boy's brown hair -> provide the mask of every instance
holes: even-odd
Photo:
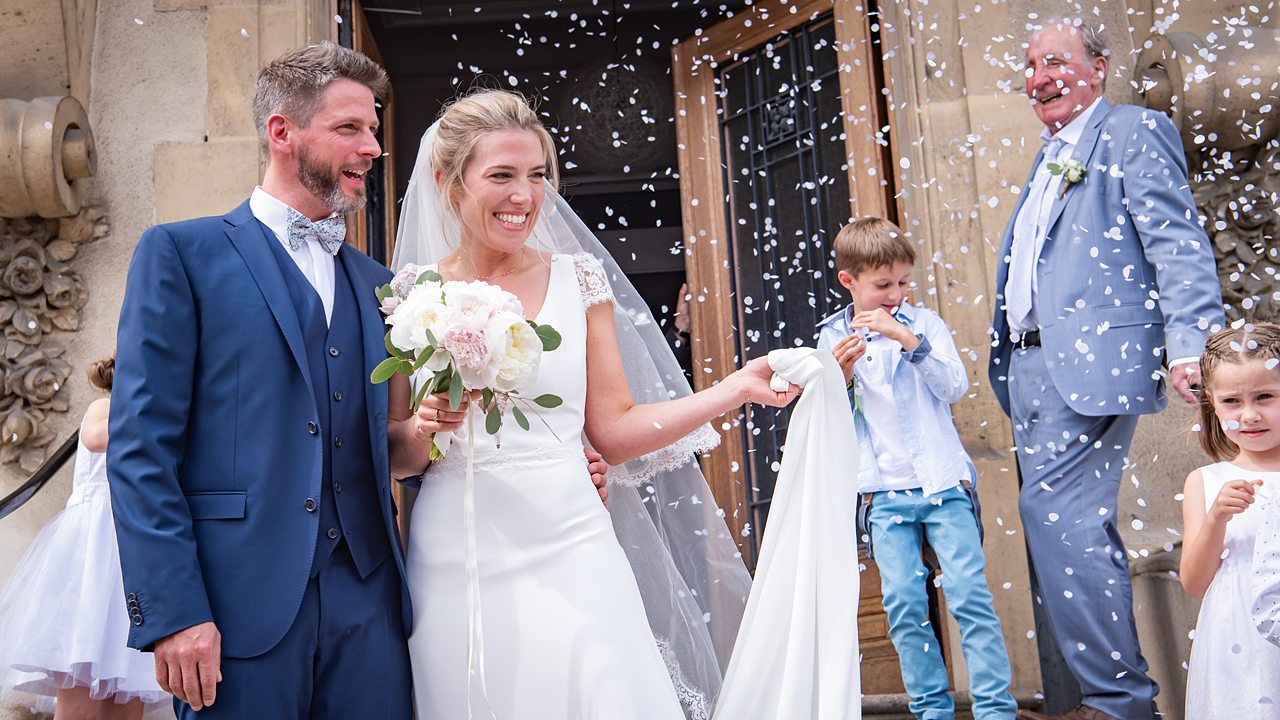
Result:
[[[1205,350],[1200,360],[1201,380],[1198,408],[1199,441],[1203,450],[1216,461],[1229,460],[1239,455],[1239,447],[1228,438],[1215,412],[1212,395],[1214,373],[1222,365],[1228,363],[1238,364],[1252,360],[1280,360],[1280,325],[1268,322],[1244,323],[1239,327],[1225,329],[1210,336],[1206,342]]]
[[[916,259],[914,248],[901,229],[893,223],[885,219],[876,217],[866,217],[854,221],[842,228],[836,237],[834,245],[837,270],[843,270],[855,277],[865,270],[891,266],[900,262],[906,262],[914,266]]]

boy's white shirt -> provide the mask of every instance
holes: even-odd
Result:
[[[950,330],[940,316],[928,309],[904,304],[898,309],[898,320],[922,339],[921,347],[908,354],[894,341],[884,341],[893,349],[885,355],[886,377],[900,382],[899,389],[909,391],[908,407],[903,407],[893,395],[892,382],[881,389],[890,395],[888,423],[875,422],[886,428],[885,436],[898,429],[897,440],[911,459],[915,477],[912,487],[918,487],[928,496],[950,489],[966,479],[976,484],[976,471],[961,442],[950,412],[950,404],[960,399],[969,389],[968,375],[955,347]],[[819,348],[830,350],[850,333],[851,305],[819,322]],[[881,487],[879,461],[870,438],[859,433],[858,441],[863,457],[859,481],[859,492],[873,492]],[[865,406],[865,393],[872,377],[864,380],[856,364],[855,371],[864,394],[864,416],[869,414]],[[908,436],[925,429],[913,452]],[[858,424],[866,428],[873,423],[869,421]]]
[[[873,450],[878,471],[877,481],[860,487],[861,492],[872,492],[921,488],[923,484],[916,474],[903,434],[897,430],[896,409],[890,382],[898,363],[902,361],[902,344],[873,331],[866,336],[866,354],[855,363],[855,374],[859,380],[859,390],[862,400],[862,409]]]

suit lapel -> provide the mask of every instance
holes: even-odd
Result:
[[[389,468],[385,467],[386,453],[376,451],[387,446],[386,428],[388,393],[386,384],[374,384],[369,378],[377,364],[387,357],[384,341],[384,325],[374,292],[375,282],[367,278],[359,271],[354,249],[344,244],[340,249],[337,260],[343,269],[346,280],[350,285],[355,298],[361,328],[364,375],[362,379],[368,411],[371,447],[375,448],[373,455],[379,478],[389,476]]]
[[[262,226],[253,215],[247,201],[224,218],[231,226],[225,233],[240,256],[257,285],[282,332],[309,390],[313,388],[305,352],[305,344],[297,312],[291,300],[279,267],[267,243],[274,239],[267,237]]]
[[[1104,99],[1094,111],[1073,150],[1070,159],[1081,163],[1088,167],[1089,161],[1096,148],[1099,134],[1102,126],[1112,109],[1109,103]],[[1072,194],[1072,189],[1068,187],[1066,193],[1056,197],[1052,206],[1045,232],[1045,246],[1049,244],[1053,236],[1052,232],[1055,226]],[[1044,250],[1040,252],[1043,257]],[[1065,177],[1062,182],[1066,182]]]

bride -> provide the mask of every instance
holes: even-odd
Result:
[[[416,435],[416,456],[393,458],[393,473],[403,478],[424,473],[409,532],[408,576],[415,620],[409,643],[418,718],[671,720],[709,718],[750,588],[750,579],[693,456],[718,441],[708,422],[750,401],[781,407],[794,399],[797,388],[773,392],[766,358],[757,358],[713,387],[693,394],[642,301],[597,241],[556,192],[556,153],[550,136],[522,96],[501,90],[475,92],[447,107],[423,139],[403,209],[393,267],[413,264],[438,271],[446,279],[497,284],[519,297],[529,318],[556,328],[564,339],[559,348],[544,355],[537,375],[519,390],[527,397],[553,393],[565,401],[554,409],[540,409],[527,432],[508,422],[500,438],[476,433],[474,528],[464,528],[463,495],[466,455],[457,443],[444,459],[428,464],[428,444],[435,433],[467,433],[466,406],[450,412],[447,396],[429,396],[410,414],[408,380],[394,378],[390,410],[398,431]],[[609,508],[602,506],[581,462],[586,440],[612,465]],[[475,575],[469,581],[466,542],[473,532]],[[478,613],[471,614],[468,584],[478,583]],[[478,633],[467,622],[478,616]]]

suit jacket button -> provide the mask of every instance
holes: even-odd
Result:
[[[311,435],[317,435],[319,431],[319,427],[316,422],[312,421],[308,421],[306,426],[308,431]]]
[[[326,533],[328,538],[332,540],[333,539],[337,539],[339,534],[335,528],[330,528]]]
[[[331,346],[328,350],[330,356],[335,357],[339,356],[340,352],[336,346]]]
[[[342,447],[343,441],[341,437],[334,437],[334,447],[338,448]]]
[[[313,512],[317,509],[317,504],[315,500],[311,498],[307,498],[304,502],[304,509],[308,512]]]
[[[333,399],[336,401],[341,401],[345,395],[340,391],[335,391],[333,394]]]
[[[137,602],[136,601],[137,597],[135,593],[129,593],[127,596],[127,601],[131,603]]]
[[[141,615],[135,615],[132,617],[132,621],[135,626],[141,626],[143,623],[143,619]]]

